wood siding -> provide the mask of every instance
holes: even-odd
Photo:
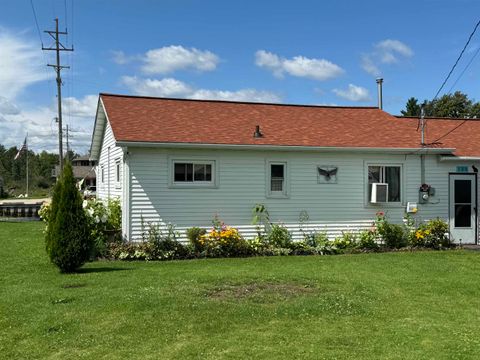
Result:
[[[123,152],[121,148],[115,145],[115,141],[112,130],[107,120],[98,164],[96,169],[97,179],[97,198],[104,200],[110,198],[119,198],[122,203],[123,162]],[[120,161],[120,182],[116,183],[116,161]],[[104,180],[102,177],[102,167],[104,170]]]

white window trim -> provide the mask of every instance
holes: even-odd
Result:
[[[405,201],[406,197],[406,187],[405,164],[401,162],[379,161],[373,162],[364,162],[364,191],[365,207],[376,208],[393,208],[404,207],[406,203]],[[369,166],[390,167],[400,167],[400,202],[371,203],[369,197],[369,187],[368,170]]]
[[[206,159],[204,158],[191,157],[185,158],[179,158],[173,157],[169,159],[169,188],[218,188],[218,161],[211,158]],[[197,164],[208,164],[212,166],[212,181],[203,181],[181,182],[175,182],[174,178],[175,174],[175,163],[190,163],[194,165]]]
[[[266,176],[265,175],[266,181],[266,198],[289,198],[290,194],[290,190],[289,171],[288,161],[284,161],[280,160],[279,161],[273,160],[266,160],[265,172]],[[284,165],[284,184],[282,192],[271,191],[271,165]]]
[[[115,161],[115,188],[117,188],[117,189],[121,188],[122,171],[121,160],[122,159],[118,158]],[[118,174],[118,179],[117,177]],[[118,170],[117,168],[118,166]]]

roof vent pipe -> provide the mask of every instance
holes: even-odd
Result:
[[[382,110],[383,108],[382,90],[383,78],[377,78],[376,80],[378,91],[378,108]]]
[[[259,138],[263,137],[263,135],[260,130],[260,126],[258,125],[256,125],[254,135],[253,133],[254,138]]]

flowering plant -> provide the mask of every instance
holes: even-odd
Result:
[[[198,241],[202,248],[204,248],[207,256],[236,256],[245,255],[247,248],[248,248],[247,243],[236,228],[230,227],[221,222],[216,215],[213,221],[213,227],[208,233],[201,235]]]

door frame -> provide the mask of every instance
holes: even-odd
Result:
[[[478,246],[478,225],[479,227],[478,220],[478,178],[476,172],[449,172],[448,177],[448,215],[449,235],[450,239],[451,237],[450,227],[451,217],[451,196],[450,192],[451,186],[451,181],[452,175],[468,175],[473,177],[474,181],[474,185],[475,193],[474,199],[475,231],[475,238],[474,244]]]

